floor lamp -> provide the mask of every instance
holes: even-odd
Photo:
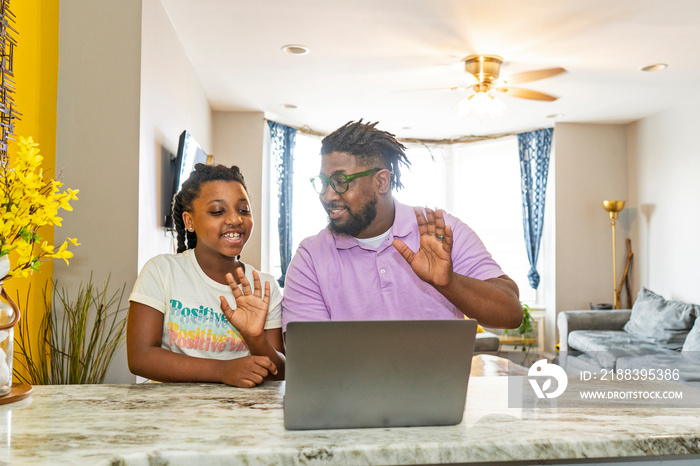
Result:
[[[622,211],[625,205],[625,201],[617,200],[604,200],[602,203],[605,210],[609,213],[611,221],[612,233],[613,270],[613,279],[614,283],[613,294],[613,309],[619,309],[620,307],[619,295],[617,287],[616,258],[616,234],[615,230],[616,220],[620,211]]]

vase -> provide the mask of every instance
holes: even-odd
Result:
[[[14,328],[19,320],[20,312],[16,304],[10,298],[0,283],[0,385],[0,397],[8,395],[12,390],[12,378],[13,372],[12,368],[13,358],[14,336]]]

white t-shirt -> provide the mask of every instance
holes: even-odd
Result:
[[[246,342],[221,311],[219,296],[224,296],[233,310],[237,306],[230,287],[214,281],[205,274],[197,262],[193,248],[177,255],[171,254],[159,255],[149,260],[144,266],[137,279],[129,300],[154,308],[164,314],[164,321],[161,347],[174,352],[196,357],[226,360],[250,355]],[[281,315],[281,304],[282,296],[276,280],[270,274],[259,272],[260,279],[264,291],[265,281],[270,282],[270,302],[265,329],[280,328],[282,324]],[[252,266],[245,264],[245,276],[253,287]]]

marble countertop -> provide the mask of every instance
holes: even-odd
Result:
[[[163,384],[35,386],[30,398],[0,407],[0,464],[118,464],[122,465],[179,464],[276,464],[289,465],[312,464],[408,464],[582,458],[634,457],[652,455],[700,455],[700,426],[697,408],[536,409],[508,407],[508,377],[471,377],[464,419],[458,426],[408,428],[290,431],[284,430],[282,406],[284,382],[268,382],[254,389],[240,389],[214,384]]]

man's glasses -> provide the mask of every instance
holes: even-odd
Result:
[[[348,191],[349,187],[349,182],[354,179],[364,177],[380,171],[382,168],[374,168],[364,171],[349,175],[341,174],[333,174],[330,178],[320,175],[311,178],[310,180],[315,190],[319,194],[324,194],[329,184],[335,192],[339,194],[342,194]]]

